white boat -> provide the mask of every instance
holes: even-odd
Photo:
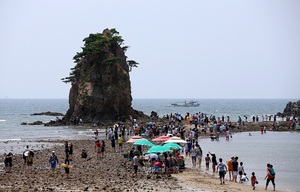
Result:
[[[201,105],[196,101],[183,101],[185,102],[171,103],[171,106],[178,107],[197,107]]]

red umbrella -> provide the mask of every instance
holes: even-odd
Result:
[[[158,137],[154,139],[151,140],[153,141],[166,141],[170,139],[170,137],[168,136],[161,136],[159,137]]]

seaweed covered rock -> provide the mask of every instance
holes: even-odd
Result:
[[[76,118],[81,118],[84,122],[101,121],[109,121],[124,120],[130,117],[136,118],[140,115],[144,115],[143,113],[135,111],[132,107],[131,85],[129,73],[133,67],[137,67],[138,63],[132,60],[127,60],[125,53],[127,46],[122,46],[123,42],[123,39],[115,29],[105,29],[102,33],[92,34],[88,37],[84,39],[84,47],[82,47],[82,52],[77,53],[73,58],[76,64],[74,68],[71,69],[70,76],[62,79],[65,83],[70,82],[72,84],[69,95],[69,108],[65,117],[66,122]]]

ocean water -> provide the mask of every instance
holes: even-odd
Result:
[[[264,178],[266,175],[266,167],[267,163],[273,164],[276,174],[275,182],[277,190],[298,192],[300,191],[299,176],[300,168],[298,164],[300,157],[300,152],[299,148],[300,144],[300,132],[267,132],[266,134],[262,134],[259,132],[251,132],[251,136],[246,132],[234,134],[232,139],[226,141],[224,137],[220,138],[220,141],[212,141],[209,139],[200,139],[199,143],[203,150],[204,157],[209,151],[216,153],[217,159],[222,158],[224,162],[228,161],[233,156],[239,156],[238,162],[243,162],[244,168],[249,180],[251,177],[251,173],[254,171],[259,182],[258,186],[264,187],[266,182]],[[273,189],[271,182],[268,187],[269,190]],[[202,164],[203,170],[204,168],[204,164]],[[251,185],[249,181],[247,185]],[[227,173],[226,176],[228,178]]]
[[[218,158],[221,157],[226,160],[233,156],[240,156],[239,160],[244,162],[245,169],[250,179],[252,171],[256,172],[259,182],[259,186],[264,186],[266,180],[264,180],[266,164],[269,163],[273,164],[276,171],[276,181],[278,189],[284,191],[300,191],[300,185],[298,184],[297,177],[300,171],[297,163],[300,157],[298,146],[300,146],[300,137],[299,133],[283,132],[285,133],[270,132],[262,135],[258,132],[253,132],[251,137],[246,133],[236,133],[230,141],[221,140],[212,142],[208,139],[201,139],[200,143],[205,153],[212,150],[216,153]],[[41,144],[35,142],[36,140],[45,139],[54,140],[59,139],[63,140],[70,139],[89,139],[93,140],[93,132],[94,128],[73,127],[69,126],[57,127],[50,127],[21,125],[22,122],[29,122],[40,121],[47,122],[56,118],[49,116],[32,116],[30,114],[49,111],[54,112],[59,112],[65,114],[68,108],[68,99],[0,99],[0,154],[10,151],[14,153],[20,153],[28,143],[34,148],[39,148]],[[142,111],[149,116],[152,110],[157,112],[160,117],[167,114],[181,113],[184,117],[187,111],[191,114],[199,112],[219,117],[224,116],[230,116],[230,121],[235,121],[241,116],[247,115],[249,118],[253,115],[272,115],[282,111],[288,102],[297,100],[280,99],[193,99],[200,103],[200,107],[171,107],[171,103],[181,102],[186,99],[133,99],[133,108]]]

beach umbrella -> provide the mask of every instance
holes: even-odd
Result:
[[[188,143],[184,140],[183,140],[179,137],[173,136],[175,137],[172,137],[168,140],[164,142],[167,143],[171,143],[169,142],[174,143]]]
[[[180,149],[183,147],[175,143],[171,142],[169,143],[167,143],[162,146],[166,146],[170,148],[171,149]]]
[[[173,151],[168,147],[159,145],[155,145],[148,149],[147,153],[146,151],[146,154],[157,153],[161,153],[169,151]]]
[[[134,142],[133,145],[145,145],[151,147],[154,145],[154,144],[147,140],[147,139],[141,138],[143,139],[140,139]]]
[[[133,143],[137,141],[138,140],[143,139],[142,136],[133,136],[126,142],[129,143]]]
[[[170,139],[170,137],[168,136],[161,136],[159,137],[158,137],[154,139],[151,140],[153,141],[166,141]]]

